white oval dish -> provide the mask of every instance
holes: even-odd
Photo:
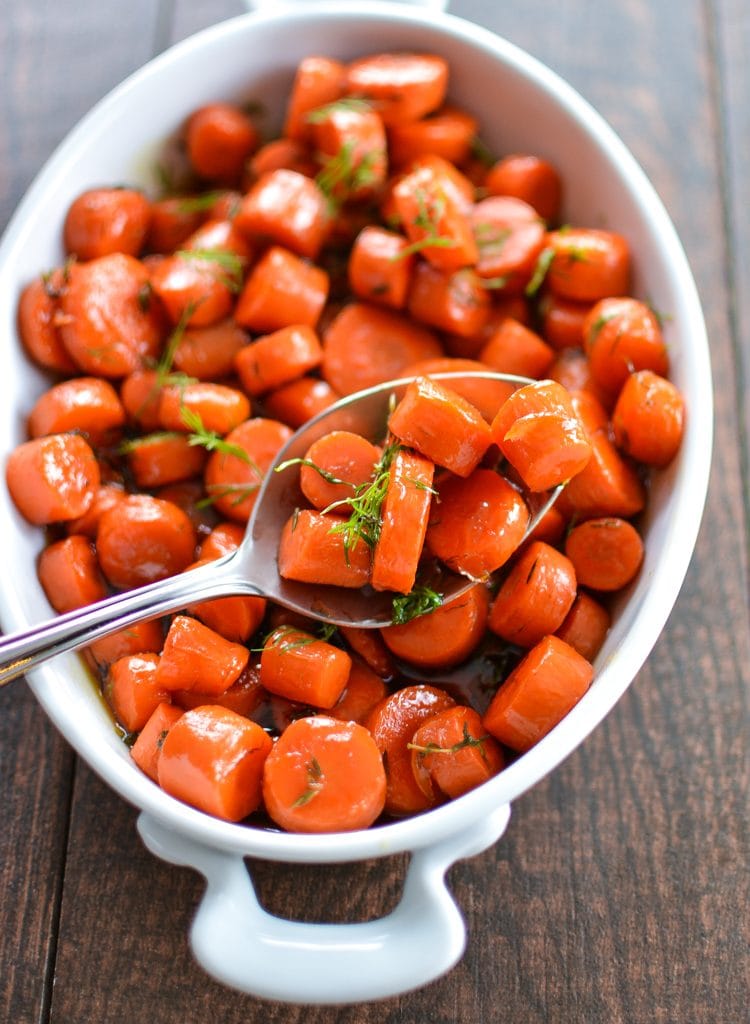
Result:
[[[565,219],[572,223],[613,228],[627,237],[635,256],[634,292],[670,314],[665,329],[671,360],[671,376],[685,396],[688,410],[686,435],[678,459],[655,479],[645,523],[646,557],[640,577],[619,604],[612,630],[597,661],[595,683],[573,711],[539,744],[486,785],[427,814],[360,833],[313,836],[278,834],[217,821],[168,797],[135,768],[77,656],[65,656],[30,675],[29,685],[53,722],[82,757],[124,798],[142,810],[138,826],[148,847],[162,858],[201,870],[210,883],[190,933],[193,949],[201,964],[224,983],[260,996],[309,1003],[341,1003],[381,998],[423,985],[451,967],[461,955],[465,940],[463,921],[442,880],[452,862],[480,851],[503,834],[512,801],[554,768],[584,739],[619,699],[652,649],[679,592],[694,546],[707,487],[712,435],[710,368],[705,327],[692,276],[674,228],[648,180],[617,136],[575,91],[529,55],[489,32],[437,10],[441,0],[421,0],[425,9],[384,2],[309,2],[299,7],[255,1],[263,10],[221,24],[179,44],[143,68],[101,101],[65,140],[36,179],[9,226],[0,246],[0,314],[6,348],[0,407],[3,455],[24,438],[25,417],[46,381],[25,359],[16,335],[15,312],[20,288],[42,270],[61,263],[61,225],[68,203],[87,186],[124,182],[152,187],[151,173],[159,147],[195,107],[214,99],[254,97],[268,107],[270,123],[278,124],[294,66],[311,52],[346,59],[373,51],[417,49],[439,52],[450,61],[452,100],[480,116],[482,136],[496,152],[527,151],[548,157],[558,166],[566,186]],[[391,916],[368,924],[316,925],[280,921],[260,909],[242,856],[293,862],[344,862],[401,852],[414,852],[402,902]],[[0,613],[5,630],[18,630],[49,616],[50,610],[33,570],[43,537],[20,517],[2,487],[0,513],[9,538],[0,588]]]

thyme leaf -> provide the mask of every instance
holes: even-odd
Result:
[[[314,756],[306,765],[307,782],[307,786],[291,805],[293,808],[303,806],[308,803],[319,793],[323,786],[323,774],[321,766]]]
[[[532,276],[525,288],[525,295],[530,298],[536,295],[544,281],[555,254],[553,247],[546,247],[541,252],[539,256]]]
[[[294,465],[306,466],[313,469],[327,482],[336,485],[343,485],[353,487],[354,485],[347,481],[340,479],[310,459],[302,458],[294,458],[287,460],[275,467],[274,472],[281,472]]]
[[[454,754],[463,749],[474,747],[478,747],[483,757],[486,757],[484,745],[489,738],[487,734],[480,737],[475,737],[470,734],[467,723],[464,722],[462,739],[449,747],[442,747],[434,743],[429,743],[423,746],[409,742],[407,745],[407,749],[415,750],[423,756],[435,754]]]
[[[404,447],[398,442],[394,441],[385,448],[374,470],[371,480],[356,487],[351,497],[332,503],[323,510],[325,514],[342,506],[348,506],[352,511],[346,520],[331,527],[331,533],[344,535],[344,550],[346,558],[359,539],[363,540],[370,548],[374,548],[379,538],[382,524],[382,506],[388,486],[390,467],[396,455]]]

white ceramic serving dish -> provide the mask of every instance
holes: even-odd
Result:
[[[313,52],[346,59],[374,51],[413,49],[440,52],[451,62],[453,100],[480,115],[482,135],[495,152],[532,151],[551,158],[566,183],[565,220],[586,225],[607,226],[626,235],[635,254],[635,291],[671,315],[665,327],[675,381],[687,399],[686,439],[675,463],[655,480],[646,521],[646,559],[639,578],[619,608],[589,692],[556,729],[496,778],[462,798],[419,817],[352,834],[308,836],[261,831],[217,821],[168,797],[136,769],[76,656],[68,655],[33,673],[29,682],[38,700],[72,746],[121,796],[140,809],[139,828],[147,847],[165,860],[201,870],[209,884],[190,933],[194,955],[220,981],[257,996],[309,1003],[367,1001],[421,986],[449,969],[461,955],[466,939],[461,915],[444,885],[444,873],[455,860],[477,853],[497,840],[508,823],[511,802],[559,764],[614,706],[649,654],[678,595],[695,542],[707,486],[712,432],[710,369],[705,328],[693,280],[673,226],[649,182],[621,141],[581,97],[547,68],[505,40],[441,11],[441,0],[428,0],[415,6],[382,2],[312,2],[284,5],[256,0],[261,10],[218,25],[174,47],[127,80],[93,109],[50,158],[16,213],[0,246],[0,313],[4,346],[0,409],[3,456],[23,438],[25,417],[45,381],[24,357],[16,340],[15,311],[20,287],[42,270],[61,263],[61,224],[67,204],[85,187],[106,183],[154,184],[149,177],[160,145],[196,106],[216,98],[254,97],[262,101],[277,124],[296,61]],[[258,906],[243,856],[290,862],[345,862],[402,852],[413,852],[403,897],[396,911],[379,921],[341,925],[303,924],[274,918]],[[43,537],[18,516],[3,486],[0,490],[0,512],[7,544],[0,586],[0,612],[5,630],[22,629],[51,613],[35,577],[34,561]]]

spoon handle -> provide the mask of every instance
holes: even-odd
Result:
[[[106,599],[70,612],[21,632],[11,634],[0,639],[0,687],[38,665],[64,652],[79,649],[102,637],[141,621],[179,610],[192,603],[216,597],[244,594],[257,595],[259,591],[234,571],[237,560],[234,551],[223,558],[180,574]]]

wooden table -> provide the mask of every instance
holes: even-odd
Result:
[[[280,1021],[549,1024],[740,1024],[750,1019],[748,850],[750,655],[747,580],[749,402],[742,383],[750,368],[750,208],[746,174],[750,161],[750,10],[744,0],[645,0],[551,3],[547,0],[454,0],[452,11],[506,35],[568,78],[611,122],[644,166],[676,222],[695,273],[710,330],[717,409],[713,482],[695,557],[670,622],[636,682],[606,721],[560,769],[516,803],[509,831],[496,847],[452,870],[449,880],[466,915],[471,939],[465,956],[452,973],[427,989],[379,1004],[312,1010],[261,1002],[224,989],[197,970],[187,950],[186,931],[202,887],[197,875],[169,867],[146,853],[134,831],[135,814],[75,757],[21,685],[0,692],[0,1020],[16,1023],[88,1024]],[[241,9],[238,0],[76,0],[6,0],[0,22],[0,223],[4,224],[37,169],[74,122],[115,83],[169,43]],[[398,859],[318,869],[260,864],[256,871],[261,898],[277,913],[293,915],[304,901],[308,918],[360,919],[383,912],[397,900],[405,861]]]

